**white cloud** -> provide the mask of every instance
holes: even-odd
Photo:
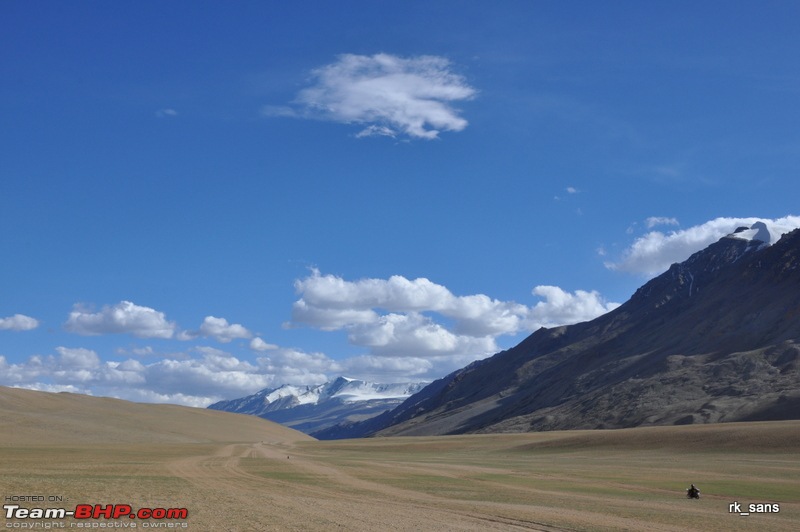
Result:
[[[396,138],[397,132],[385,126],[370,125],[356,135],[356,138],[361,138],[373,136],[385,136],[393,138]]]
[[[369,379],[381,382],[387,382],[393,379],[389,376],[402,377],[403,380],[410,378],[418,378],[427,375],[436,370],[435,362],[438,357],[386,357],[366,355],[349,358],[343,362],[348,374],[362,375],[365,379]],[[466,363],[434,373],[438,376],[449,373],[469,363],[471,358]]]
[[[370,356],[389,357],[442,357],[463,356],[470,357],[468,362],[499,351],[495,338],[499,336],[591,319],[616,307],[614,303],[605,303],[597,292],[576,291],[573,295],[556,287],[536,286],[533,294],[546,299],[531,307],[511,301],[501,301],[482,294],[456,296],[445,287],[424,278],[410,280],[401,276],[393,276],[388,279],[367,279],[348,281],[334,275],[321,275],[318,270],[312,270],[312,274],[294,284],[301,297],[293,306],[292,323],[309,325],[324,330],[346,330],[351,344],[367,348]]]
[[[311,305],[302,299],[294,303],[292,309],[292,320],[296,323],[301,323],[325,330],[336,330],[353,324],[362,323],[370,323],[374,321],[378,318],[378,314],[371,310],[367,309],[363,310],[343,308],[326,308],[322,306]]]
[[[311,355],[304,361],[299,354],[273,373],[267,372],[263,364],[241,360],[223,351],[208,347],[195,348],[191,353],[178,354],[146,364],[134,359],[119,361],[102,361],[95,351],[83,348],[56,347],[56,355],[34,356],[19,364],[10,364],[0,355],[0,384],[41,390],[68,391],[140,401],[169,402],[194,406],[205,406],[220,399],[240,397],[270,386],[289,382],[301,372],[296,364],[308,363],[316,357],[319,366],[326,362],[324,355]],[[332,360],[327,359],[328,366],[336,367]],[[322,379],[314,382],[324,382],[325,374]],[[316,379],[321,374],[313,374]]]
[[[704,248],[728,234],[734,232],[737,227],[744,226],[750,227],[755,222],[762,221],[766,224],[771,234],[774,243],[781,235],[800,226],[800,216],[788,216],[777,219],[719,217],[699,225],[665,234],[659,231],[652,231],[636,239],[617,262],[606,262],[605,265],[610,269],[649,276],[656,275],[665,271],[673,263],[684,261],[692,254]]]
[[[166,320],[165,314],[148,307],[139,306],[129,301],[123,301],[113,306],[104,306],[100,312],[94,313],[89,312],[76,305],[64,326],[67,331],[83,335],[94,335],[126,333],[141,338],[172,338],[175,332],[176,325]]]
[[[168,395],[178,393],[194,397],[238,397],[252,393],[273,383],[273,376],[264,374],[257,365],[239,359],[226,352],[208,347],[199,347],[194,350],[202,355],[179,360],[174,358],[165,359],[144,366],[143,373],[147,385],[141,387],[150,391]]]
[[[63,369],[93,369],[99,367],[101,363],[97,354],[92,350],[81,348],[76,348],[56,347],[56,351],[59,353],[58,366]]]
[[[372,334],[377,334],[376,330],[386,330],[392,323],[378,311],[392,313],[411,313],[431,311],[456,320],[455,330],[460,334],[478,337],[517,332],[528,308],[513,302],[502,302],[481,294],[458,297],[452,294],[448,289],[425,278],[410,280],[404,277],[395,275],[387,279],[364,279],[352,282],[333,275],[322,275],[314,269],[311,276],[295,282],[295,289],[303,296],[293,306],[292,318],[294,322],[309,325],[325,330],[334,330],[344,328],[358,328],[354,338],[366,338],[365,330],[370,329]],[[442,332],[432,333],[428,325],[417,319],[413,322],[425,330],[416,332],[416,336],[438,337]]]
[[[499,350],[492,336],[478,337],[454,334],[428,317],[415,312],[406,314],[389,314],[382,316],[374,323],[357,325],[351,328],[348,337],[351,343],[370,348],[373,354],[387,356],[407,356],[412,353],[416,356],[450,355],[468,353],[476,355],[486,355]]]
[[[31,317],[20,314],[16,314],[6,318],[0,318],[0,330],[26,331],[34,329],[39,326],[39,321]]]
[[[229,324],[227,320],[223,318],[219,318],[212,316],[207,316],[200,327],[199,334],[206,337],[213,337],[223,343],[227,343],[234,339],[248,339],[253,337],[252,333],[243,326],[239,324]]]
[[[570,194],[576,194],[580,191],[577,188],[570,186],[566,188],[566,191]]]
[[[254,337],[251,341],[249,345],[250,349],[261,352],[271,350],[278,349],[277,345],[266,343],[262,338],[258,337]]]
[[[259,367],[261,371],[268,374],[275,375],[275,382],[297,384],[318,384],[326,381],[329,375],[340,375],[344,367],[339,363],[321,352],[308,353],[297,349],[285,348],[279,348],[268,355],[258,359]]]
[[[203,407],[218,400],[240,397],[283,384],[318,384],[343,374],[385,382],[433,379],[499,351],[495,337],[541,326],[584,319],[608,309],[595,292],[569,293],[555,287],[537,287],[533,292],[544,300],[532,307],[493,299],[484,295],[454,296],[447,288],[425,279],[410,280],[398,275],[387,279],[368,279],[352,282],[316,271],[295,285],[303,296],[296,319],[312,317],[315,321],[302,323],[321,328],[345,330],[351,344],[364,348],[361,354],[337,361],[325,354],[272,345],[221,318],[207,317],[198,333],[224,339],[251,337],[250,348],[264,353],[252,362],[207,345],[159,357],[151,347],[132,347],[114,352],[124,360],[104,361],[93,349],[59,346],[52,355],[33,355],[26,361],[12,365],[0,356],[0,384],[44,390],[66,390],[138,401],[175,403]],[[67,327],[80,334],[129,333],[146,337],[176,337],[174,325],[166,321],[163,314],[125,301],[96,313],[74,310]]]
[[[315,269],[309,277],[295,282],[296,291],[303,295],[302,299],[308,306],[334,310],[345,310],[379,308],[394,311],[434,310],[449,305],[454,297],[447,288],[432,282],[425,278],[410,280],[404,277],[395,275],[386,280],[382,279],[364,279],[352,282],[333,275],[322,275]],[[374,319],[374,314],[355,317],[358,319]]]
[[[528,328],[532,330],[541,327],[550,327],[588,321],[598,316],[617,308],[620,304],[605,302],[597,291],[589,291],[577,290],[572,294],[556,286],[541,286],[535,287],[531,293],[546,300],[536,304],[528,313],[527,324]]]
[[[650,217],[645,220],[645,223],[648,229],[651,229],[656,226],[661,225],[679,225],[679,221],[675,218],[661,217]]]
[[[139,357],[147,357],[156,355],[154,349],[150,346],[146,346],[142,347],[131,347],[130,349],[122,348],[116,348],[116,354],[122,356],[133,355]]]
[[[377,135],[394,137],[401,133],[414,138],[434,139],[442,131],[462,131],[468,123],[449,102],[472,99],[476,92],[461,75],[452,72],[450,63],[446,58],[435,56],[421,56],[406,58],[382,53],[370,56],[349,54],[340,55],[335,62],[312,71],[314,84],[299,93],[295,103],[302,108],[300,115],[343,123],[361,124],[366,126],[358,135],[359,137]],[[269,107],[270,112],[286,115],[286,109]]]
[[[466,366],[477,359],[484,358],[469,354],[465,355],[446,355],[418,357],[419,356],[393,357],[366,355],[351,357],[341,362],[346,375],[357,375],[366,380],[377,382],[386,382],[430,381],[441,377]]]
[[[588,319],[611,308],[594,292],[567,292],[555,287],[535,287],[534,294],[543,300],[532,306],[494,299],[482,294],[457,296],[445,287],[424,278],[410,279],[400,276],[352,281],[313,270],[308,277],[296,281],[295,287],[300,295],[292,310],[293,324],[345,332],[351,344],[362,349],[355,355],[337,361],[323,353],[306,351],[269,344],[241,325],[208,315],[197,331],[182,331],[161,312],[126,301],[92,312],[76,306],[64,326],[68,331],[84,335],[125,333],[144,338],[188,339],[202,336],[213,337],[222,342],[249,338],[249,348],[262,354],[251,361],[212,347],[193,347],[179,353],[160,355],[152,348],[133,345],[113,351],[119,360],[105,361],[95,351],[79,347],[58,346],[51,355],[32,355],[27,361],[11,364],[0,356],[0,384],[46,390],[67,390],[138,401],[169,402],[201,407],[221,399],[236,398],[282,384],[317,384],[341,374],[390,382],[412,378],[423,380],[433,379],[500,350],[495,338],[545,326]]]
[[[156,116],[160,118],[173,117],[177,117],[178,113],[175,109],[169,108],[165,108],[157,111],[156,112]]]

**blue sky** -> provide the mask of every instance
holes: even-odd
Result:
[[[798,172],[800,168],[800,32],[800,7],[795,2],[295,2],[9,2],[0,3],[0,228],[0,384],[201,406],[285,383],[316,383],[340,375],[387,381],[431,380],[516,343],[537,328],[591,319],[623,302],[647,279],[740,226],[764,219],[775,236],[800,224]]]

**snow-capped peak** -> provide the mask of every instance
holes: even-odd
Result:
[[[425,383],[378,384],[345,377],[339,377],[334,380],[323,384],[302,386],[292,385],[284,385],[275,389],[262,391],[264,402],[268,404],[294,397],[292,401],[295,405],[306,404],[315,404],[332,399],[347,403],[377,399],[403,399],[415,393],[424,387]]]
[[[731,238],[735,238],[752,242],[759,241],[765,244],[770,245],[776,240],[765,223],[761,221],[756,221],[750,228],[742,227],[737,228],[735,232],[728,235],[727,236]]]
[[[296,398],[296,404],[316,404],[319,396],[319,385],[313,386],[296,386],[287,384],[275,389],[267,391],[264,395],[264,403],[273,403],[286,398]]]
[[[316,385],[294,385],[286,384],[274,389],[265,389],[251,395],[237,399],[221,401],[209,406],[211,409],[255,415],[310,433],[327,428],[338,423],[364,420],[397,406],[411,396],[424,388],[428,383],[408,383],[386,384],[373,383],[345,377],[339,377],[331,381]]]

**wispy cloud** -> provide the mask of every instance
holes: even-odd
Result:
[[[564,190],[568,195],[563,197],[559,195],[555,195],[553,199],[557,201],[565,200],[571,196],[573,196],[582,193],[583,191],[573,186],[567,186]]]
[[[653,227],[661,225],[679,225],[679,221],[675,218],[661,217],[650,217],[645,220],[645,224],[648,229],[652,229]]]
[[[800,226],[800,216],[789,216],[777,219],[765,219],[752,217],[744,218],[722,217],[711,220],[702,224],[668,233],[657,231],[651,231],[636,239],[623,253],[621,258],[615,262],[606,262],[605,266],[610,269],[648,276],[652,276],[663,272],[673,263],[684,261],[692,254],[704,248],[728,234],[734,232],[737,227],[744,226],[750,227],[754,222],[761,221],[766,224],[774,242],[783,234]],[[659,224],[673,224],[671,218],[650,218],[659,222],[652,225],[647,222],[649,228]]]
[[[293,103],[295,107],[269,106],[263,109],[265,114],[275,116],[297,116],[365,126],[356,136],[395,136],[404,135],[414,138],[435,139],[443,131],[462,131],[468,123],[453,106],[451,102],[472,99],[477,91],[467,83],[464,77],[454,72],[447,58],[436,56],[403,57],[382,53],[369,56],[349,54],[339,56],[335,62],[312,71],[312,85],[300,91]]]

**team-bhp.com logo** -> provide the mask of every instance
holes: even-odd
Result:
[[[76,520],[92,520],[107,519],[111,520],[130,519],[165,521],[166,520],[185,520],[188,516],[188,508],[142,508],[134,510],[132,506],[127,504],[111,504],[105,505],[78,504],[72,511],[65,508],[24,508],[17,504],[4,504],[5,519],[37,519],[52,520],[70,517]]]

